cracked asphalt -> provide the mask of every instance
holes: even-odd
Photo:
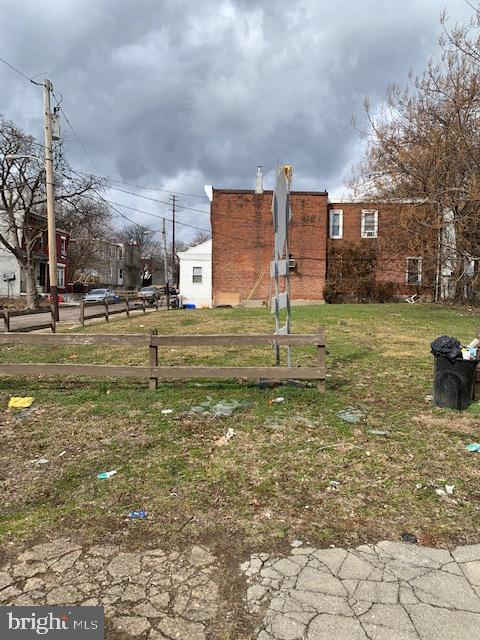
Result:
[[[22,550],[0,566],[0,605],[104,605],[107,638],[143,638],[151,640],[229,640],[249,638],[265,640],[465,640],[480,637],[480,545],[459,547],[452,551],[394,542],[360,546],[355,549],[298,547],[284,555],[252,554],[243,564],[240,557],[233,579],[243,581],[243,594],[237,604],[223,590],[228,569],[207,547],[194,546],[180,552],[172,549],[127,550],[112,544],[84,546],[64,538]],[[245,612],[248,630],[224,623],[234,621],[239,607]]]

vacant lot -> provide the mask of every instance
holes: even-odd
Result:
[[[169,541],[190,541],[272,547],[297,538],[320,546],[395,538],[405,531],[414,533],[425,544],[438,545],[477,540],[480,523],[479,454],[465,452],[465,445],[480,438],[477,406],[462,414],[435,409],[425,398],[431,393],[432,375],[431,339],[446,333],[470,341],[480,321],[474,312],[430,306],[390,305],[295,307],[292,327],[297,333],[314,331],[320,325],[327,327],[327,392],[320,395],[314,387],[258,389],[253,381],[167,383],[150,392],[147,383],[125,380],[0,379],[1,428],[0,455],[0,533],[2,542],[34,538],[46,533],[76,532],[87,540],[114,539]],[[271,331],[273,321],[265,310],[226,310],[161,312],[84,328],[84,332],[141,333],[156,327],[160,333],[250,333]],[[148,363],[147,349],[1,347],[0,362]],[[161,349],[159,363],[273,364],[273,354],[270,349]],[[34,410],[18,416],[5,410],[9,395],[34,395]],[[350,406],[363,410],[365,417],[354,425],[343,421],[336,413]],[[215,416],[210,408],[223,400],[240,404],[230,417]],[[294,364],[314,362],[314,349],[294,349]],[[146,509],[148,518],[132,523],[126,516],[131,509]],[[225,447],[214,444],[231,427],[236,433]],[[453,494],[441,497],[434,490],[454,484]],[[109,480],[97,480],[97,472],[118,470]],[[285,403],[269,404],[268,400],[284,395]],[[205,402],[202,410],[191,408]]]

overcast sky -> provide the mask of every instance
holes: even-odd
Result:
[[[471,14],[465,0],[305,0],[226,0],[32,0],[24,1],[0,0],[0,55],[30,77],[47,73],[70,121],[94,162],[95,168],[64,121],[67,157],[73,167],[145,186],[202,196],[205,182],[219,188],[254,188],[256,164],[263,164],[266,189],[272,186],[272,169],[277,161],[294,165],[293,189],[328,190],[333,199],[347,194],[342,182],[361,153],[361,143],[351,124],[352,116],[362,117],[364,96],[368,96],[374,108],[380,104],[388,82],[406,83],[410,69],[421,71],[429,57],[438,55],[439,13],[445,5],[453,22],[464,21]],[[42,91],[0,63],[0,112],[34,135],[42,136]],[[168,206],[111,190],[107,198],[139,209],[168,215]],[[179,221],[208,228],[208,214],[179,209]],[[208,211],[208,199],[181,195],[178,204]],[[160,220],[126,209],[121,210],[133,219],[159,229]],[[168,193],[145,191],[116,183],[116,187],[167,201]],[[179,237],[188,238],[194,230],[180,226]]]

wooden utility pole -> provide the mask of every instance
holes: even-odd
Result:
[[[169,309],[170,305],[169,279],[168,274],[168,251],[167,244],[166,225],[165,218],[163,218],[162,234],[163,236],[163,250],[164,272],[164,277],[165,291],[167,302],[167,309]]]
[[[59,322],[58,291],[57,264],[56,227],[55,218],[54,195],[54,180],[52,138],[52,118],[50,102],[50,94],[52,87],[50,80],[45,79],[43,84],[44,88],[44,117],[45,139],[45,161],[46,183],[47,213],[48,255],[50,294],[55,320]]]
[[[174,286],[177,288],[178,284],[176,276],[177,274],[176,263],[176,196],[173,194],[171,194],[172,202],[172,261],[174,282]]]

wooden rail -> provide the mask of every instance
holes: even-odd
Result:
[[[39,364],[35,363],[9,364],[1,364],[0,375],[22,375],[87,376],[91,378],[118,377],[149,378],[150,389],[156,389],[160,379],[176,380],[198,378],[244,379],[253,378],[265,378],[275,380],[297,379],[316,380],[318,389],[323,391],[325,380],[325,335],[322,327],[316,334],[277,335],[176,335],[168,336],[137,334],[100,335],[64,334],[60,335],[36,334],[25,335],[13,333],[0,334],[0,344],[17,344],[71,346],[75,345],[148,346],[149,352],[149,366],[61,364]],[[275,346],[275,344],[297,346],[315,346],[317,350],[317,365],[312,367],[204,366],[159,366],[158,355],[158,347],[184,346]]]
[[[104,318],[107,323],[109,320],[110,316],[122,313],[126,313],[126,316],[129,317],[132,310],[138,310],[138,306],[132,307],[131,301],[127,296],[125,299],[125,307],[119,308],[122,303],[109,303],[106,300],[102,303],[97,303],[85,304],[84,300],[80,300],[80,306],[79,321],[81,326],[84,326],[86,320],[100,318]],[[147,309],[145,299],[137,298],[141,309],[145,314]],[[87,315],[86,310],[93,309],[101,307],[102,311]],[[159,309],[158,300],[156,300],[154,306],[158,312]]]
[[[7,332],[29,332],[47,328],[51,329],[52,333],[55,333],[56,329],[55,314],[52,304],[51,306],[37,309],[28,309],[22,310],[6,309],[0,310],[0,314],[3,318]],[[48,322],[44,322],[39,324],[12,328],[11,318],[20,317],[32,316],[40,314],[46,314],[50,314],[50,318]]]

